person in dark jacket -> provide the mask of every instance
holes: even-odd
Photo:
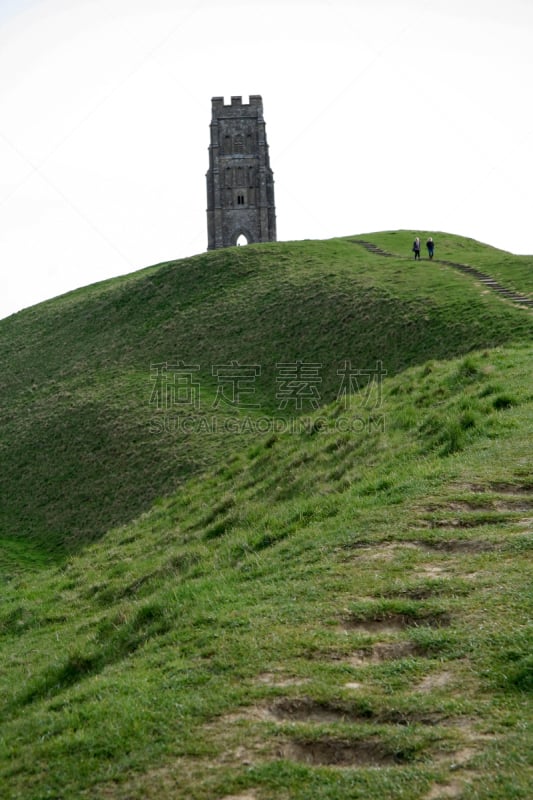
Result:
[[[413,249],[415,260],[420,258],[420,238],[416,237],[414,241],[412,251]]]
[[[433,237],[429,237],[426,243],[428,254],[430,261],[433,257],[434,253],[434,242],[432,238]]]

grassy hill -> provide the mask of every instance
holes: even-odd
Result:
[[[133,519],[190,477],[216,462],[223,452],[246,445],[244,435],[191,436],[184,430],[161,436],[161,420],[177,415],[210,418],[219,385],[212,369],[235,362],[260,368],[261,374],[242,388],[253,388],[255,395],[243,393],[243,401],[257,403],[257,415],[279,413],[279,364],[299,361],[320,365],[319,403],[332,402],[339,390],[339,371],[346,360],[359,369],[372,368],[379,359],[390,376],[409,366],[532,337],[533,319],[529,313],[502,300],[450,267],[408,260],[408,234],[376,234],[376,241],[401,255],[397,258],[379,258],[348,240],[285,243],[224,250],[161,265],[77,291],[24,311],[0,322],[0,362],[4,365],[0,401],[2,412],[1,454],[2,458],[0,530],[7,552],[19,553],[19,537],[34,545],[34,557],[59,557],[102,535],[111,527]],[[201,395],[198,409],[186,402],[158,409],[154,365],[179,364],[188,366]],[[436,255],[459,258],[464,252],[481,268],[499,252],[459,237],[443,236]],[[504,277],[526,291],[522,258],[505,255]],[[311,406],[288,401],[285,412],[305,412]],[[232,416],[242,409],[221,403],[217,413]]]
[[[527,798],[531,783],[532,593],[528,574],[532,545],[531,407],[530,352],[533,316],[450,268],[409,259],[410,233],[364,235],[398,258],[376,257],[348,240],[284,243],[221,251],[159,266],[72,293],[0,322],[2,362],[10,365],[2,389],[0,676],[0,783],[7,798],[176,798],[429,800],[441,797]],[[164,404],[151,364],[199,365],[200,403]],[[459,237],[441,235],[439,256],[471,264],[492,275],[498,251]],[[212,366],[259,365],[262,373],[243,382],[242,404],[225,405]],[[308,374],[322,379],[297,407],[276,365],[298,361],[321,366]],[[521,258],[504,255],[497,278],[523,292],[531,291]],[[358,375],[360,392],[342,394],[345,360],[355,369],[373,370],[379,360],[389,375]]]

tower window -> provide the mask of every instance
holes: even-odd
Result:
[[[237,204],[240,205],[244,205],[244,195],[240,194],[237,197]]]

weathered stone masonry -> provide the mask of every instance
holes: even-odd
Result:
[[[209,168],[206,176],[207,184],[208,250],[216,249],[235,245],[242,234],[249,243],[276,241],[276,225],[273,172],[270,167],[261,95],[250,95],[248,104],[242,102],[242,96],[232,96],[230,105],[225,105],[222,97],[212,97],[212,119],[210,127]]]

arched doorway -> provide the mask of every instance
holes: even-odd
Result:
[[[248,244],[249,243],[247,237],[243,234],[241,233],[238,237],[236,243],[237,246],[243,246]]]

